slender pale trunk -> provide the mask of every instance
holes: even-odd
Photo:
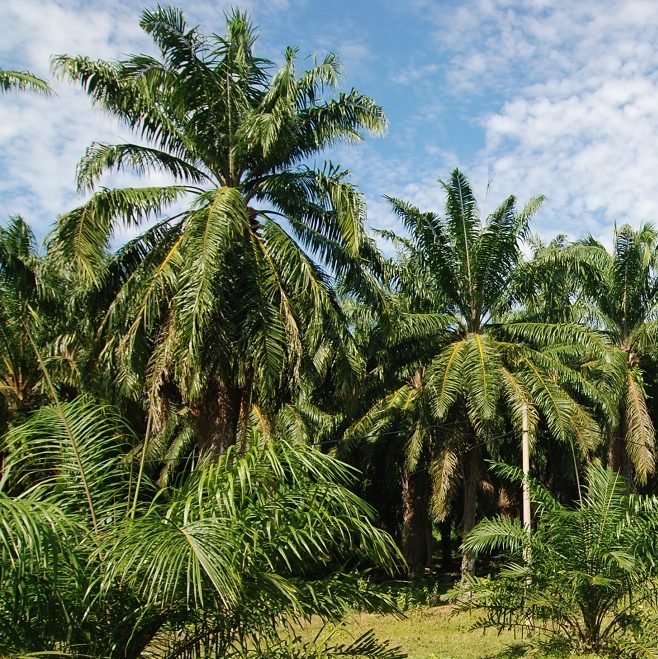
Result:
[[[523,526],[528,534],[531,530],[531,512],[530,489],[529,484],[527,481],[530,475],[530,452],[529,439],[528,416],[527,404],[524,404],[522,414],[522,468],[524,479],[522,490],[523,494]]]
[[[462,535],[464,539],[468,535],[475,525],[477,509],[477,498],[480,470],[481,453],[479,445],[476,442],[466,453],[463,468],[463,502]],[[464,551],[462,555],[461,572],[461,578],[463,586],[467,577],[474,574],[475,570],[475,557],[473,553],[469,551]]]

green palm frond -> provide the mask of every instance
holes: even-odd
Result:
[[[55,232],[50,237],[50,251],[62,264],[74,268],[81,280],[90,284],[99,284],[106,269],[105,257],[109,246],[109,242],[115,230],[114,222],[119,222],[125,227],[138,226],[143,221],[158,214],[188,192],[185,186],[171,186],[164,188],[142,188],[102,189],[94,194],[84,205],[61,216]]]
[[[459,457],[456,451],[450,447],[446,447],[437,457],[432,460],[430,471],[432,479],[432,507],[434,515],[437,520],[442,521],[449,515],[456,488],[459,478]]]
[[[464,353],[464,360],[461,371],[461,375],[465,380],[464,386],[468,394],[468,404],[477,419],[481,422],[493,421],[496,411],[496,405],[500,396],[501,378],[501,370],[502,366],[499,353],[496,349],[495,344],[488,336],[473,333],[468,335],[466,341],[467,347]]]
[[[534,437],[539,418],[532,396],[519,377],[509,370],[503,367],[501,370],[502,380],[501,384],[513,424],[515,428],[523,428],[523,416],[526,414],[530,436]]]
[[[100,143],[91,143],[77,167],[76,179],[79,192],[92,190],[98,182],[103,174],[112,170],[121,171],[128,169],[138,175],[158,171],[166,172],[175,180],[190,183],[208,183],[210,177],[195,165],[161,150],[133,144],[121,144],[111,145]]]
[[[464,541],[464,547],[471,551],[478,552],[484,552],[502,550],[517,554],[528,541],[528,536],[519,520],[498,517],[481,521]]]
[[[28,90],[47,95],[53,93],[47,82],[26,71],[0,70],[0,90],[4,92],[15,89],[20,90]]]
[[[10,431],[5,440],[7,455],[3,479],[6,487],[18,492],[28,489],[41,500],[56,502],[62,510],[77,513],[86,507],[95,528],[108,516],[113,516],[120,507],[127,504],[125,497],[130,481],[130,470],[123,457],[134,438],[129,428],[111,408],[98,405],[89,400],[79,399],[72,402],[43,407],[26,423]],[[118,490],[121,485],[125,490]]]
[[[454,169],[449,180],[441,183],[446,193],[446,220],[454,241],[453,244],[454,248],[459,255],[459,262],[462,269],[460,275],[464,277],[466,294],[472,303],[476,285],[472,250],[480,231],[477,203],[470,184],[462,172]]]
[[[194,363],[199,358],[203,334],[210,321],[215,303],[214,289],[216,273],[223,266],[228,254],[243,234],[249,232],[247,210],[243,199],[238,190],[224,187],[212,193],[207,193],[199,203],[199,208],[188,214],[182,240],[188,261],[180,276],[179,290],[174,301],[180,345],[180,355]]]
[[[0,571],[0,580],[4,573],[12,569],[20,569],[21,564],[28,561],[37,565],[45,565],[54,564],[57,553],[63,550],[63,541],[76,527],[76,521],[68,517],[60,507],[50,501],[40,501],[32,497],[11,497],[4,492],[0,492],[0,554],[3,559]]]
[[[351,477],[347,467],[310,448],[289,446],[285,441],[271,442],[260,440],[253,436],[248,452],[238,460],[231,450],[216,463],[203,466],[178,489],[164,510],[155,506],[146,514],[121,526],[110,536],[104,549],[112,566],[110,573],[133,582],[148,601],[168,605],[184,599],[192,606],[218,599],[220,607],[234,608],[253,590],[256,583],[290,611],[307,605],[299,584],[288,576],[295,565],[305,571],[321,563],[324,555],[343,552],[356,541],[364,543],[372,558],[392,568],[397,554],[389,539],[369,524],[372,510],[343,486]],[[311,516],[318,520],[318,524],[298,523]]]
[[[449,411],[462,394],[465,388],[465,384],[462,374],[463,367],[469,347],[467,340],[463,340],[448,345],[432,363],[428,370],[428,382],[433,392],[435,412],[438,419],[444,419]]]
[[[571,506],[563,506],[550,493],[543,491],[540,504],[535,509],[535,528],[530,535],[516,522],[498,519],[483,520],[465,542],[475,552],[486,552],[502,547],[509,562],[492,580],[471,579],[467,585],[473,596],[462,606],[483,610],[482,626],[489,627],[541,630],[553,641],[576,652],[588,651],[620,656],[637,649],[637,645],[627,626],[629,615],[645,628],[653,630],[651,616],[645,613],[655,600],[655,497],[628,495],[628,487],[619,474],[592,463],[586,470],[586,483],[581,489],[578,501]],[[507,467],[503,471],[517,482],[523,478],[517,471]],[[530,482],[533,494],[538,491],[536,484]],[[653,648],[651,631],[649,641]]]
[[[568,392],[553,379],[548,373],[544,372],[528,359],[523,359],[525,371],[520,379],[531,394],[534,406],[539,410],[546,423],[548,428],[554,436],[562,441],[569,442],[574,441],[581,452],[585,455],[599,444],[600,438],[600,429],[590,414],[570,396]]]

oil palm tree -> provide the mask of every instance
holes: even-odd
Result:
[[[530,483],[536,510],[536,529],[529,535],[518,520],[495,518],[482,520],[465,540],[468,547],[478,553],[503,552],[508,563],[493,579],[474,579],[469,583],[474,596],[468,601],[462,600],[462,606],[483,610],[480,626],[535,631],[564,651],[591,652],[611,657],[652,656],[656,651],[655,605],[656,601],[656,517],[658,498],[629,493],[629,485],[618,473],[593,462],[586,470],[585,479],[575,502],[565,506],[535,480]],[[498,464],[495,469],[519,484],[524,479],[520,469]],[[529,564],[526,559],[529,554],[533,558]]]
[[[364,486],[360,493],[376,506],[387,529],[398,537],[405,557],[409,578],[421,577],[432,561],[432,531],[430,513],[431,490],[429,468],[438,437],[431,411],[418,396],[424,387],[423,371],[433,347],[445,336],[446,315],[427,310],[393,287],[390,280],[380,283],[379,303],[375,305],[368,304],[356,294],[344,301],[347,316],[364,364],[361,377],[340,395],[334,395],[338,455],[358,465],[364,473]]]
[[[434,477],[435,506],[441,514],[445,509],[446,498],[455,492],[455,479],[461,476],[463,498],[462,531],[466,536],[476,521],[477,494],[482,472],[482,458],[487,451],[494,455],[509,441],[509,429],[520,431],[522,410],[526,406],[532,429],[541,421],[554,437],[574,445],[585,455],[598,443],[598,428],[589,412],[579,402],[593,402],[605,408],[606,400],[578,368],[585,359],[605,360],[607,352],[604,340],[576,324],[553,324],[542,322],[515,322],[507,317],[514,305],[513,282],[523,260],[521,245],[528,232],[528,222],[539,206],[542,198],[532,199],[519,213],[512,195],[482,221],[470,183],[458,169],[442,185],[446,195],[445,216],[423,211],[404,201],[389,199],[411,236],[399,240],[402,250],[396,278],[397,290],[412,299],[412,308],[443,315],[443,330],[435,332],[435,343],[424,355],[425,362],[416,379],[410,378],[389,399],[394,407],[416,417],[415,445],[432,435],[440,436],[429,468]],[[467,551],[463,554],[462,574],[473,571],[472,555]],[[429,409],[434,425],[444,423],[444,430],[426,430]]]
[[[38,252],[34,235],[28,224],[19,215],[11,218],[5,227],[0,227],[0,398],[7,420],[19,421],[43,401],[38,387],[41,377],[36,357],[27,337],[27,331],[38,337],[45,344],[52,332],[52,305],[48,305],[48,298],[52,291],[52,287],[44,270],[42,258]]]
[[[364,250],[364,203],[341,168],[329,163],[318,169],[308,163],[325,148],[338,142],[360,140],[363,132],[382,133],[386,122],[380,107],[354,89],[327,100],[322,92],[336,86],[341,68],[333,53],[306,70],[297,72],[295,49],[286,48],[283,65],[271,75],[271,63],[254,55],[255,32],[245,16],[236,11],[227,18],[226,35],[205,37],[195,28],[188,28],[180,10],[160,8],[142,13],[141,27],[153,38],[161,57],[136,55],[120,62],[93,61],[84,57],[58,56],[54,61],[59,75],[80,83],[95,103],[119,118],[146,140],[145,144],[92,144],[77,169],[80,190],[97,189],[85,204],[61,217],[50,243],[53,257],[73,268],[80,280],[101,291],[108,286],[116,291],[102,324],[103,354],[116,367],[123,388],[138,398],[146,388],[153,403],[173,387],[179,410],[191,420],[201,449],[221,453],[236,437],[238,425],[243,429],[253,400],[272,408],[297,380],[302,354],[333,335],[338,336],[345,327],[321,262],[337,275],[347,273]],[[96,187],[103,172],[121,170],[158,171],[171,177],[173,185],[114,189]],[[119,226],[140,226],[148,218],[161,216],[171,209],[158,224],[127,246],[128,260],[106,259],[111,237]]]
[[[655,470],[655,430],[647,402],[648,379],[655,366],[655,357],[658,338],[658,233],[651,224],[646,223],[635,229],[628,225],[615,228],[611,253],[602,244],[591,237],[566,248],[566,256],[582,269],[586,268],[591,273],[584,291],[590,303],[588,322],[608,336],[611,343],[621,352],[623,368],[616,387],[615,413],[611,420],[611,439],[608,458],[610,468],[624,471],[626,479],[643,485]]]
[[[0,652],[6,655],[40,653],[129,658],[155,653],[162,657],[192,657],[211,653],[223,657],[300,656],[284,652],[287,625],[313,615],[335,621],[355,607],[391,612],[392,604],[353,570],[346,569],[346,561],[354,561],[354,546],[360,547],[360,566],[375,565],[391,571],[399,559],[392,539],[373,525],[371,508],[347,489],[356,474],[350,467],[306,445],[293,445],[284,439],[266,440],[254,433],[244,454],[233,446],[215,460],[204,460],[178,484],[158,490],[140,470],[129,451],[136,441],[127,423],[110,407],[82,398],[62,403],[55,394],[53,405],[44,406],[24,424],[16,427],[4,439],[8,458],[0,486]],[[313,655],[400,658],[400,654],[366,636],[342,647],[315,649]]]

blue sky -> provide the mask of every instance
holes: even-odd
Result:
[[[449,1],[413,0],[254,0],[238,2],[187,0],[177,3],[204,32],[223,31],[223,13],[234,5],[247,10],[260,30],[258,53],[277,61],[286,45],[298,46],[300,58],[335,50],[344,62],[344,86],[357,88],[382,104],[391,123],[386,137],[336,149],[330,156],[352,170],[354,181],[367,197],[371,226],[395,228],[395,221],[382,195],[398,196],[427,209],[441,209],[443,196],[436,182],[458,165],[471,178],[485,212],[510,193],[522,202],[539,193],[548,197],[532,228],[547,238],[561,231],[577,238],[588,232],[610,244],[613,225],[658,219],[658,3],[654,0],[476,0]],[[131,138],[128,131],[92,107],[77,89],[56,82],[57,97],[46,99],[29,95],[8,94],[0,97],[0,219],[21,212],[43,234],[59,214],[80,202],[74,191],[75,164],[90,141],[123,141]],[[112,59],[151,48],[137,24],[144,3],[125,0],[21,0],[0,5],[3,38],[0,44],[0,68],[30,69],[46,78],[50,54],[66,52]]]

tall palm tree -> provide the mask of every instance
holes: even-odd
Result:
[[[608,458],[610,468],[624,471],[626,478],[643,485],[655,470],[655,428],[648,408],[646,389],[650,372],[655,368],[658,342],[658,232],[651,224],[645,223],[635,230],[628,224],[614,230],[612,252],[591,237],[566,248],[567,256],[572,262],[591,272],[585,292],[590,302],[589,322],[599,330],[605,332],[611,342],[622,354],[621,364],[623,368],[614,391],[617,395]]]
[[[0,406],[8,420],[19,421],[43,401],[38,387],[41,377],[37,360],[28,337],[28,332],[45,344],[53,334],[53,306],[48,304],[48,298],[52,292],[52,285],[44,271],[43,260],[38,252],[34,235],[28,224],[19,215],[11,218],[6,226],[0,229]]]
[[[515,303],[513,282],[523,258],[520,246],[527,235],[529,221],[543,199],[534,197],[519,213],[512,195],[482,221],[470,183],[458,169],[442,185],[446,194],[445,216],[423,211],[398,199],[389,199],[411,237],[403,240],[396,287],[414,300],[413,307],[445,315],[443,329],[419,374],[420,385],[411,378],[390,401],[408,413],[416,408],[430,410],[435,423],[445,424],[430,469],[435,479],[435,498],[439,511],[444,509],[446,496],[454,492],[454,479],[461,475],[463,498],[462,531],[466,536],[476,521],[477,494],[481,477],[483,457],[487,451],[499,452],[509,440],[509,428],[520,431],[522,410],[527,407],[531,429],[541,420],[556,438],[576,445],[585,454],[598,443],[598,427],[586,409],[578,401],[592,401],[605,406],[605,399],[578,369],[584,359],[605,356],[606,346],[599,338],[577,325],[514,321],[507,318]],[[473,570],[472,554],[463,553],[462,574]]]
[[[149,144],[92,144],[78,166],[79,190],[97,189],[85,204],[61,217],[51,242],[51,252],[93,288],[116,290],[101,329],[104,356],[116,366],[124,389],[139,398],[145,387],[153,403],[173,388],[178,411],[191,420],[201,449],[221,453],[240,434],[244,437],[247,416],[254,400],[273,408],[297,380],[302,355],[332,336],[338,337],[345,327],[322,263],[335,274],[345,274],[368,246],[363,230],[364,201],[348,181],[346,171],[329,162],[319,169],[309,164],[323,149],[338,142],[360,140],[364,130],[379,135],[387,125],[381,107],[353,89],[326,100],[323,91],[337,86],[340,70],[338,58],[332,53],[306,71],[296,71],[296,50],[286,48],[283,66],[270,75],[271,63],[254,55],[255,31],[245,16],[236,11],[227,18],[226,35],[206,37],[195,28],[188,28],[180,10],[160,8],[142,13],[141,26],[153,39],[161,56],[134,55],[121,62],[94,61],[84,57],[60,56],[53,61],[60,75],[81,84],[95,103],[125,122]],[[157,171],[172,177],[173,185],[114,189],[96,187],[104,172],[124,169],[140,172]],[[155,216],[165,218],[127,247],[127,261],[106,258],[112,235],[119,226],[138,226]]]
[[[409,578],[416,578],[423,575],[432,558],[432,531],[429,505],[431,492],[429,466],[438,438],[431,410],[419,397],[424,385],[423,372],[432,350],[445,334],[446,315],[429,311],[398,290],[389,281],[381,283],[379,304],[373,306],[355,296],[345,301],[350,325],[364,363],[361,376],[349,389],[334,397],[338,406],[337,432],[340,436],[339,455],[357,464],[365,474],[363,494],[378,508],[382,520],[390,531],[398,536],[406,560]]]

